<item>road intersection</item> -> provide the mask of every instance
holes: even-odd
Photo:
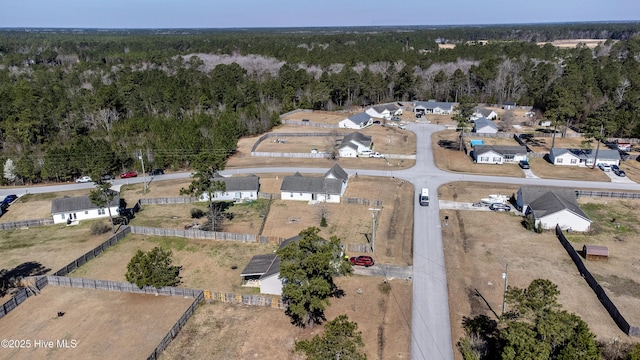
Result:
[[[431,141],[431,134],[445,129],[441,125],[421,124],[407,124],[407,129],[415,132],[417,136],[416,165],[410,169],[396,170],[379,170],[345,169],[350,176],[355,174],[371,176],[391,176],[403,179],[412,183],[416,190],[416,198],[420,188],[430,188],[431,199],[429,207],[422,207],[415,200],[413,243],[413,264],[412,339],[411,355],[413,360],[430,359],[442,359],[449,360],[454,358],[449,311],[448,294],[437,189],[444,184],[456,181],[464,181],[498,183],[521,185],[535,185],[624,191],[629,190],[640,191],[640,185],[630,182],[602,182],[543,179],[531,176],[523,178],[512,178],[500,176],[473,175],[449,172],[438,169],[435,165]],[[31,187],[13,187],[0,189],[0,198],[10,194],[45,193],[94,188],[94,184],[71,184]],[[323,173],[327,170],[323,168],[306,168],[271,167],[267,168],[248,168],[224,170],[221,175],[257,174],[262,173]],[[192,173],[175,173],[158,176],[157,180],[166,180],[186,178],[190,177]],[[114,186],[144,182],[143,178],[113,180]],[[148,177],[149,181],[154,181],[154,177]]]

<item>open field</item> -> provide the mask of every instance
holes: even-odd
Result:
[[[612,180],[597,167],[594,170],[589,167],[573,166],[567,166],[553,165],[544,158],[530,158],[529,160],[532,171],[541,178],[573,180],[588,181],[609,182]]]
[[[472,158],[462,151],[458,151],[458,132],[448,130],[434,133],[432,137],[434,158],[436,166],[441,169],[447,171],[461,172],[473,174],[488,175],[500,175],[514,177],[524,177],[524,174],[517,164],[505,164],[501,165],[479,164],[474,163]]]
[[[638,342],[620,331],[580,274],[553,232],[538,234],[526,230],[521,224],[521,217],[508,213],[443,210],[440,215],[449,217],[448,225],[443,227],[443,241],[449,291],[450,312],[454,345],[463,336],[462,317],[472,317],[483,314],[495,319],[501,312],[503,288],[502,274],[508,262],[508,285],[524,288],[535,278],[546,278],[557,284],[560,291],[559,301],[565,310],[575,313],[587,322],[599,340],[608,341],[615,337],[627,342]],[[640,281],[637,271],[629,271],[629,264],[640,265],[634,257],[640,249],[636,233],[625,233],[625,243],[611,239],[608,243],[611,253],[617,255],[619,260],[597,263],[589,261],[586,265],[596,273],[601,266],[606,267],[607,271],[602,271],[601,276],[611,282],[620,295],[621,312],[625,314],[634,312],[640,304],[639,294],[633,290],[621,290],[621,284],[637,286]],[[455,183],[442,186],[439,190],[439,195],[442,200],[473,201],[476,197],[468,194],[503,193],[513,193],[518,188],[488,184]],[[620,212],[625,214],[632,212],[633,206]],[[630,217],[629,223],[637,223],[638,219]],[[593,244],[602,244],[599,240],[589,240]],[[574,241],[576,249],[583,245]],[[498,222],[500,226],[486,226]],[[580,201],[587,202],[592,199],[585,198]],[[456,352],[457,359],[462,357]],[[596,224],[601,220],[594,219]]]
[[[527,141],[525,138],[525,143],[533,152],[538,153],[547,153],[551,150],[552,144],[556,148],[585,148],[584,141],[586,140],[582,137],[561,137],[561,134],[556,134],[555,142],[552,137],[536,137]],[[588,148],[593,148],[595,151],[595,146]]]
[[[296,340],[308,339],[323,332],[323,326],[319,325],[302,329],[291,325],[283,311],[271,308],[240,306],[217,303],[201,305],[180,333],[163,353],[161,359],[187,358],[192,359],[209,359],[213,356],[218,359],[303,359],[304,355],[291,353]],[[380,290],[382,278],[354,276],[336,279],[336,283],[345,293],[344,297],[331,299],[331,304],[326,312],[327,321],[345,313],[351,321],[356,322],[365,344],[365,353],[369,359],[410,359],[411,337],[411,283],[403,280],[389,280],[390,290],[386,294]]]
[[[564,40],[557,40],[550,42],[542,42],[536,43],[541,46],[546,44],[550,44],[556,47],[563,48],[576,48],[578,44],[585,44],[589,48],[594,48],[599,45],[604,44],[607,39],[568,39]],[[619,40],[612,40],[613,42],[617,42]]]
[[[89,191],[87,190],[76,190],[66,192],[34,194],[27,194],[20,197],[9,207],[7,212],[2,215],[0,222],[11,222],[23,220],[51,218],[51,203],[53,199],[65,196],[77,196],[88,195]]]
[[[6,339],[29,339],[33,347],[26,349],[0,349],[1,357],[5,359],[94,359],[106,357],[116,359],[146,359],[191,303],[194,299],[165,296],[158,296],[64,287],[47,286],[38,296],[31,297],[0,320],[0,331]],[[58,341],[67,339],[71,346],[71,340],[76,340],[77,344],[76,348],[34,348],[34,340]],[[57,316],[57,312],[65,312],[61,318]]]

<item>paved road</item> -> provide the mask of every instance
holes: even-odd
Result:
[[[640,185],[622,179],[607,183],[584,181],[556,180],[535,178],[533,173],[527,174],[526,178],[511,178],[499,176],[468,175],[443,171],[435,167],[430,136],[435,132],[443,130],[442,126],[420,123],[411,123],[406,127],[417,134],[416,167],[404,170],[376,170],[344,169],[351,175],[357,171],[360,175],[381,176],[392,176],[404,179],[413,183],[416,190],[416,199],[421,188],[430,187],[431,205],[423,208],[415,201],[413,273],[412,344],[412,359],[417,360],[453,359],[453,345],[450,325],[446,273],[442,241],[441,224],[439,216],[439,200],[437,196],[437,189],[440,185],[454,181],[469,181],[499,183],[595,189],[605,189],[618,191],[631,190],[640,190]],[[11,194],[39,193],[63,191],[93,187],[93,184],[79,184],[71,183],[64,185],[33,187],[13,187],[0,189],[0,196]],[[325,173],[327,168],[299,168],[279,167],[271,168],[234,169],[223,171],[222,175],[272,173],[294,173],[298,171],[305,173]],[[405,277],[411,267],[398,268],[376,265],[367,271],[391,277]],[[151,180],[188,178],[191,173],[174,173],[146,179]],[[143,182],[143,177],[115,180],[114,185]],[[402,276],[391,276],[392,273]]]

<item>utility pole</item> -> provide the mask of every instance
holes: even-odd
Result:
[[[143,194],[147,192],[146,173],[145,174],[144,162],[141,149],[140,151],[139,149],[139,158],[141,162],[143,175]]]
[[[502,306],[502,314],[503,316],[505,312],[506,292],[508,284],[508,264],[509,263],[505,264],[505,272],[501,274],[504,281],[503,299]]]
[[[372,230],[371,245],[372,253],[375,253],[375,239],[376,235],[377,219],[377,215],[380,210],[379,208],[369,208],[370,211],[372,211],[372,222],[373,222],[372,226]]]

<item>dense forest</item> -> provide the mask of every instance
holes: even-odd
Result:
[[[501,104],[507,100],[534,107],[554,122],[581,127],[602,125],[607,136],[640,137],[640,23],[586,23],[568,24],[441,27],[189,30],[72,30],[58,29],[0,30],[0,161],[3,182],[69,181],[81,175],[99,176],[138,168],[140,156],[153,167],[186,168],[201,154],[225,158],[234,151],[238,137],[265,132],[278,123],[278,115],[294,109],[345,110],[377,103],[433,99],[457,102],[462,96],[479,103]],[[605,41],[594,49],[582,45],[568,50],[537,42],[571,38],[593,38]],[[450,49],[438,48],[444,43],[457,45]]]

